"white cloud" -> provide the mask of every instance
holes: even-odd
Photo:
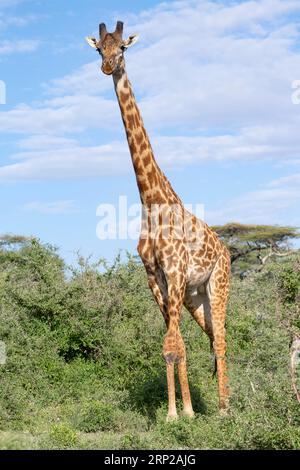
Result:
[[[29,212],[35,212],[40,214],[49,215],[62,215],[71,214],[77,212],[78,210],[73,200],[63,200],[65,201],[45,202],[35,201],[25,204],[22,209]]]
[[[75,139],[71,139],[63,137],[58,137],[51,135],[33,135],[35,136],[30,136],[23,139],[18,142],[18,146],[23,150],[39,151],[44,148],[45,149],[59,149],[67,147],[71,148],[77,145],[77,141]]]
[[[24,134],[46,134],[50,132],[56,134],[63,135],[66,133],[78,132],[93,128],[104,129],[108,127],[111,128],[120,120],[118,109],[115,102],[99,97],[94,97],[87,95],[74,95],[70,96],[57,97],[43,102],[42,105],[33,107],[26,104],[22,104],[9,111],[4,112],[0,112],[0,128],[2,132],[10,132]],[[104,116],[101,120],[102,115]]]
[[[263,161],[281,162],[299,159],[300,137],[300,107],[291,104],[292,81],[299,77],[300,55],[295,46],[298,40],[296,21],[283,16],[300,10],[299,0],[273,0],[247,1],[240,4],[224,2],[224,4],[204,1],[168,2],[138,15],[128,15],[125,33],[140,32],[140,44],[127,53],[127,68],[137,96],[159,162],[165,169],[200,163],[204,161]],[[70,74],[52,81],[45,85],[47,97],[35,104],[22,104],[8,111],[0,112],[0,132],[24,134],[19,144],[20,151],[11,156],[13,162],[0,167],[0,179],[51,179],[101,176],[126,171],[130,166],[124,133],[111,78],[100,73],[98,58]],[[98,143],[87,146],[83,144],[86,132],[100,130]],[[114,141],[105,146],[101,132],[107,130],[114,131]]]
[[[126,143],[114,142],[108,145],[89,147],[82,147],[78,144],[67,145],[66,141],[59,149],[55,146],[42,151],[33,150],[16,154],[12,157],[18,161],[15,163],[0,167],[0,181],[37,180],[50,180],[91,178],[113,174],[116,167],[118,173],[126,172],[130,166],[130,158]]]
[[[277,189],[264,189],[250,192],[236,199],[224,202],[224,206],[216,210],[207,211],[206,218],[211,224],[216,223],[221,224],[230,221],[239,221],[242,223],[260,223],[264,224],[268,223],[273,224],[277,223],[288,224],[290,219],[290,213],[288,216],[288,221],[285,215],[286,209],[294,206],[299,207],[300,195],[300,190],[295,188],[281,188]],[[295,215],[295,224],[299,225],[300,221],[299,217]]]
[[[0,167],[0,180],[50,179],[91,178],[125,173],[133,171],[125,137],[106,144],[89,146],[85,145],[77,139],[60,136],[53,134],[38,134],[21,139],[19,143],[20,151],[10,156],[13,162]],[[241,129],[239,135],[191,136],[157,136],[152,139],[152,144],[157,161],[164,170],[202,164],[206,162],[255,162],[259,161],[278,162],[288,158],[292,155],[299,156],[300,136],[292,126],[280,126],[272,128],[256,127]],[[62,128],[63,124],[59,121],[53,124],[50,130]],[[42,123],[38,119],[37,126]],[[89,127],[93,128],[93,121]]]
[[[107,79],[102,79],[102,73],[100,69],[100,62],[97,60],[82,66],[73,73],[57,79],[51,80],[49,84],[44,85],[46,92],[51,95],[58,95],[58,96],[74,94],[86,95],[87,93],[91,95],[100,93],[101,92],[112,89],[112,80],[107,77]]]
[[[7,27],[12,26],[24,26],[28,23],[27,19],[20,17],[12,16],[8,17],[0,12],[0,30]]]
[[[300,188],[300,173],[297,173],[295,174],[279,178],[269,183],[269,187],[272,188],[274,188],[282,186],[296,187]]]
[[[223,206],[216,209],[207,211],[206,216],[207,221],[212,224],[216,223],[220,224],[228,222],[229,220],[244,223],[278,224],[300,226],[300,214],[298,209],[300,202],[300,174],[271,181],[264,188],[251,191],[237,198],[225,201]]]
[[[0,56],[3,55],[8,55],[16,53],[28,52],[32,52],[38,49],[39,45],[40,45],[40,41],[36,40],[27,40],[23,39],[25,40],[10,41],[6,40],[2,41],[0,41]]]
[[[290,23],[271,27],[264,25],[275,17],[286,12],[300,9],[300,4],[293,1],[265,1],[267,0],[226,7],[208,2],[172,2],[136,18],[131,17],[125,31],[131,32],[140,29],[141,35],[140,46],[127,52],[127,62],[129,75],[139,98],[146,124],[159,131],[169,126],[196,126],[201,129],[208,129],[214,126],[243,126],[264,123],[269,120],[280,121],[286,116],[295,115],[298,111],[291,107],[291,82],[297,77],[300,66],[300,55],[289,48],[296,42],[296,26]],[[93,62],[82,67],[74,73],[53,81],[48,86],[48,92],[59,94],[99,94],[113,88],[111,79],[100,74],[99,63]],[[260,20],[262,24],[259,33],[255,32]]]
[[[34,15],[32,14],[28,15],[16,16],[11,14],[0,12],[0,30],[1,31],[3,36],[3,30],[4,30],[10,27],[22,27],[26,26],[30,23],[37,21],[40,17],[41,16]]]

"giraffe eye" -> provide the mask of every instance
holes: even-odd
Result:
[[[126,50],[126,46],[125,45],[121,45],[121,50],[124,52]]]

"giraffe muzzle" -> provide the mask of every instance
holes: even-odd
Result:
[[[116,67],[116,65],[115,60],[111,58],[112,59],[104,59],[101,68],[102,72],[107,75],[111,75],[114,71]]]

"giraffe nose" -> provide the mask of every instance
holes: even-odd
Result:
[[[112,58],[108,59],[104,59],[102,65],[102,70],[104,73],[109,75],[110,74],[113,72],[114,63],[114,59]]]

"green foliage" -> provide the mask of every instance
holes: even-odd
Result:
[[[138,434],[134,433],[128,433],[123,436],[121,441],[120,450],[138,450],[145,449],[145,443]]]
[[[63,449],[72,447],[76,446],[77,442],[77,435],[75,431],[69,426],[65,424],[56,424],[51,427],[50,432],[50,441],[53,447]]]
[[[191,392],[196,416],[192,421],[182,418],[176,423],[165,423],[167,400],[165,365],[161,357],[164,323],[158,308],[149,291],[144,269],[134,257],[129,257],[124,265],[117,259],[113,266],[107,266],[103,260],[93,264],[81,258],[77,267],[67,268],[54,247],[42,244],[36,239],[17,239],[16,243],[6,244],[0,251],[0,340],[5,342],[7,349],[7,363],[0,366],[0,449],[68,448],[91,449],[248,449],[300,449],[300,419],[299,406],[293,395],[288,367],[290,334],[289,324],[299,336],[299,259],[270,263],[261,271],[243,281],[233,277],[228,309],[227,332],[231,401],[231,411],[228,417],[220,417],[217,408],[217,381],[212,378],[213,364],[208,340],[187,312],[183,311],[182,332],[187,348]],[[178,400],[179,411],[182,403]]]
[[[89,432],[106,431],[112,429],[114,429],[115,425],[114,421],[115,417],[114,412],[114,407],[110,404],[103,403],[98,401],[93,401],[86,404],[79,412],[77,427],[80,431]]]
[[[0,247],[6,249],[8,246],[10,249],[14,248],[18,248],[25,245],[35,238],[17,235],[7,234],[3,234],[5,235],[0,235]]]
[[[256,265],[258,268],[262,264],[261,259],[266,255],[270,255],[270,249],[274,257],[278,252],[281,254],[285,252],[289,246],[289,242],[300,237],[299,230],[294,227],[262,225],[231,223],[225,225],[212,227],[228,248],[231,254],[231,260],[233,273],[242,273]]]
[[[280,286],[283,302],[289,304],[294,303],[300,295],[300,264],[299,260],[294,263],[288,266],[284,267],[280,275]]]
[[[287,227],[264,225],[245,224],[235,223],[229,223],[223,226],[215,226],[213,228],[220,236],[226,240],[255,243],[262,243],[268,245],[271,243],[282,242],[286,241],[292,238],[299,238],[300,235],[297,229],[293,227]]]

